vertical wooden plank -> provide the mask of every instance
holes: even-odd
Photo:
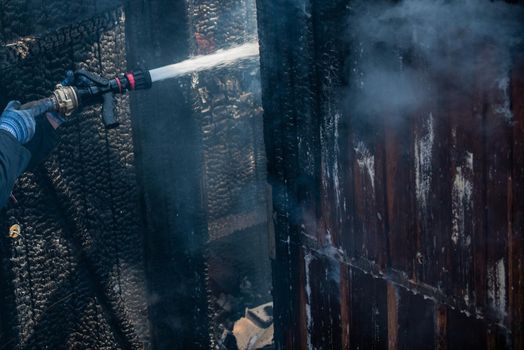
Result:
[[[340,276],[340,263],[330,257],[319,254],[306,253],[305,261],[306,267],[306,301],[305,299],[306,316],[305,320],[307,325],[307,348],[333,350],[341,349],[342,333],[341,324],[339,286],[341,281]]]
[[[344,264],[341,264],[341,273],[340,280],[341,278],[340,289],[340,304],[341,324],[342,338],[341,342],[342,346],[341,349],[345,350],[349,350],[351,345],[350,340],[350,329],[351,325],[350,321],[351,315],[350,302],[351,304],[350,285],[350,276],[349,278],[350,271],[348,266]]]
[[[447,329],[448,343],[447,345],[449,349],[469,349],[482,350],[487,348],[487,327],[485,321],[477,319],[475,316],[467,315],[457,310],[448,310],[447,314]]]
[[[495,332],[494,333],[493,327],[488,327],[487,332],[487,340],[486,349],[489,350],[496,350],[497,348],[497,344]]]
[[[416,257],[416,218],[414,206],[415,202],[414,197],[414,172],[413,141],[409,119],[393,116],[392,119],[397,119],[396,123],[390,120],[386,120],[386,159],[387,189],[388,233],[391,264],[392,268],[403,271],[410,278],[414,276],[414,265]]]
[[[387,301],[388,317],[387,315],[388,323],[388,350],[394,350],[398,349],[398,338],[399,324],[398,326],[399,312],[399,297],[397,288],[391,282],[387,282]]]
[[[450,145],[449,114],[446,108],[449,85],[448,78],[437,73],[433,64],[429,63],[424,56],[416,52],[404,58],[408,67],[416,72],[416,84],[426,98],[416,105],[416,109],[412,113],[411,123],[413,162],[413,173],[414,186],[410,189],[413,193],[415,202],[414,211],[416,222],[414,240],[416,244],[414,254],[414,276],[417,281],[445,289],[447,284],[447,275],[449,266],[447,257],[448,251],[447,234],[450,230],[449,218],[450,202],[449,156],[448,152]]]
[[[311,341],[314,324],[314,317],[317,314],[312,312],[313,296],[313,292],[317,292],[319,291],[314,283],[316,280],[314,273],[311,268],[312,263],[316,262],[316,258],[306,247],[300,247],[299,272],[300,270],[299,279],[295,282],[298,287],[298,298],[294,299],[295,307],[294,324],[295,330],[295,334],[298,335],[298,339],[293,340],[292,349],[305,349],[311,347]],[[290,291],[293,292],[294,287],[290,284]]]
[[[349,116],[348,125],[347,154],[349,173],[352,177],[348,179],[350,200],[348,202],[351,219],[352,234],[348,249],[352,258],[365,259],[377,264],[380,268],[385,269],[389,263],[389,256],[388,237],[386,233],[386,228],[388,221],[388,215],[386,199],[386,169],[385,120],[396,116],[392,116],[393,112],[380,101],[372,101],[379,105],[372,108],[363,105],[363,101],[369,101],[370,88],[363,81],[369,72],[369,66],[375,64],[379,66],[385,65],[381,60],[383,56],[388,56],[388,62],[396,62],[398,57],[390,52],[384,53],[382,49],[374,47],[369,39],[353,33],[360,32],[359,23],[365,12],[361,8],[354,12],[350,20],[356,27],[350,29],[350,49],[346,62],[346,74],[349,78],[347,95],[344,101],[345,107],[345,114]],[[389,126],[394,126],[394,122]]]
[[[524,349],[524,212],[523,208],[524,198],[524,87],[524,55],[520,55],[515,61],[514,69],[511,74],[511,102],[513,118],[512,170],[510,186],[508,188],[509,211],[508,250],[508,260],[509,278],[508,285],[510,289],[509,296],[509,305],[512,335],[513,349]]]
[[[351,349],[364,349],[379,350],[387,349],[388,345],[387,296],[387,285],[385,281],[371,276],[356,269],[350,269],[351,301],[351,314],[350,322],[352,326],[350,329]]]
[[[448,263],[446,267],[448,275],[449,287],[448,292],[456,297],[461,305],[469,305],[473,303],[475,283],[473,269],[475,248],[480,249],[476,252],[482,257],[484,239],[483,232],[483,191],[484,187],[482,161],[483,157],[482,128],[481,112],[477,96],[469,91],[465,91],[460,87],[442,87],[447,89],[446,99],[447,113],[450,117],[447,121],[449,136],[449,141],[447,153],[449,157],[449,166],[446,176],[448,178],[449,204],[446,221],[450,223],[445,234]],[[474,81],[474,77],[466,77],[469,81]],[[482,258],[477,263],[482,264]]]
[[[343,329],[342,316],[340,312],[341,306],[340,283],[348,283],[348,281],[341,279],[341,270],[343,266],[341,263],[332,257],[328,257],[327,264],[327,273],[325,278],[327,279],[323,286],[323,291],[327,297],[327,304],[330,315],[325,325],[330,329],[326,336],[329,346],[321,347],[322,348],[336,350],[342,349],[342,335],[344,331]]]
[[[324,268],[322,264],[321,258],[317,257],[311,253],[307,253],[305,258],[306,272],[306,302],[305,306],[306,310],[307,341],[305,349],[317,348],[322,347],[322,339],[326,330],[327,329],[323,329],[324,317],[328,317],[330,316],[321,310],[325,310],[326,305],[323,304],[322,285],[325,281],[323,277],[325,274]]]
[[[421,281],[436,286],[448,295],[456,297],[459,304],[469,305],[472,301],[474,286],[473,262],[472,255],[477,243],[479,247],[483,247],[483,225],[477,225],[476,218],[482,216],[482,191],[483,187],[481,158],[483,153],[481,117],[478,98],[475,93],[475,72],[462,72],[460,77],[468,82],[457,82],[456,71],[451,67],[443,74],[433,67],[429,67],[433,69],[421,78],[431,81],[431,101],[425,104],[424,112],[415,122],[416,193],[419,219],[418,226],[420,243],[417,253],[417,262],[422,265],[417,274]],[[444,43],[438,46],[447,60],[460,62],[461,58]],[[468,89],[463,88],[463,84],[468,84]],[[418,256],[423,260],[418,262]]]
[[[447,310],[446,306],[436,304],[435,307],[435,349],[440,350],[448,350],[447,341],[448,336],[447,333]]]
[[[389,251],[388,264],[391,268],[401,271],[403,275],[409,278],[415,278],[415,270],[417,247],[417,228],[415,165],[415,156],[413,128],[413,118],[412,111],[403,110],[403,108],[395,105],[386,103],[387,110],[384,114],[384,139],[385,157],[386,213],[387,247]],[[403,78],[408,76],[408,69],[412,69],[410,61],[414,58],[401,50],[393,44],[377,50],[377,55],[384,56],[378,59],[387,62],[388,70]]]
[[[450,189],[452,185],[452,180],[450,176],[450,163],[451,133],[452,115],[458,113],[448,106],[453,100],[454,93],[450,91],[450,81],[454,78],[438,74],[432,66],[424,63],[424,59],[414,56],[414,64],[421,85],[426,87],[425,94],[431,97],[413,113],[412,129],[413,137],[414,169],[414,180],[415,184],[413,190],[416,202],[416,249],[414,262],[416,277],[418,281],[438,287],[445,291],[449,289],[450,259],[450,249],[452,197]]]
[[[477,80],[475,85],[473,98],[475,102],[472,106],[472,118],[461,124],[461,135],[463,135],[466,143],[466,154],[473,159],[473,180],[471,183],[473,187],[471,201],[472,199],[473,215],[472,220],[473,232],[471,236],[473,253],[473,288],[474,304],[481,309],[484,310],[487,303],[487,271],[486,267],[487,261],[487,230],[485,210],[486,196],[486,145],[484,124],[483,121],[484,105],[482,93],[483,85],[480,80]]]
[[[309,257],[303,251],[302,247],[279,240],[276,246],[276,259],[272,261],[273,275],[273,297],[275,313],[274,315],[275,333],[274,337],[275,343],[277,349],[307,349],[307,338],[308,334],[307,327],[307,310],[308,290],[305,288],[308,283],[309,274],[307,270]]]
[[[398,343],[397,348],[408,350],[412,349],[423,350],[431,350],[436,348],[435,339],[435,309],[433,301],[424,298],[424,296],[419,294],[414,294],[410,291],[403,288],[398,288]]]
[[[434,232],[434,227],[439,224],[434,222],[434,212],[436,208],[433,204],[443,184],[442,181],[434,181],[439,171],[446,168],[441,166],[438,162],[438,157],[442,143],[446,138],[440,138],[440,133],[436,133],[437,127],[441,125],[440,115],[437,114],[438,110],[432,106],[428,106],[419,112],[418,112],[414,121],[413,131],[414,135],[415,181],[417,224],[417,245],[415,269],[417,280],[434,285],[438,282],[439,270],[439,257],[441,250],[437,243],[438,233]]]
[[[494,324],[490,324],[487,329],[487,334],[486,338],[487,344],[486,346],[487,350],[496,350],[511,349],[510,343],[508,341],[509,339],[507,329],[504,329],[498,325]],[[513,347],[513,349],[519,349],[514,347]]]
[[[280,0],[275,1],[259,0],[257,4],[260,30],[262,88],[263,92],[265,140],[268,159],[268,180],[273,187],[273,199],[276,219],[275,230],[277,242],[277,258],[274,265],[275,341],[277,348],[294,349],[304,349],[316,323],[326,316],[312,312],[308,314],[308,305],[312,306],[310,299],[313,291],[306,288],[310,278],[312,283],[317,282],[317,275],[311,275],[307,269],[313,258],[306,253],[300,253],[303,239],[329,244],[330,236],[321,220],[320,205],[320,136],[319,129],[322,118],[318,113],[318,102],[314,46],[311,10],[311,4],[306,2],[299,12],[294,3]]]
[[[320,158],[320,173],[319,196],[323,227],[319,231],[319,240],[324,244],[333,244],[337,249],[345,246],[349,228],[351,224],[348,219],[350,208],[347,203],[351,194],[346,191],[350,170],[347,149],[347,130],[348,116],[344,111],[340,102],[346,89],[345,62],[347,58],[348,44],[346,37],[332,34],[345,31],[348,12],[347,2],[343,0],[334,1],[312,1],[310,5],[306,2],[304,7],[308,10],[311,5],[311,13],[314,47],[314,61],[311,68],[315,70],[316,110],[319,116],[320,138],[319,142]],[[305,169],[310,164],[304,164]]]
[[[435,72],[429,72],[425,79],[430,79],[435,82],[439,91],[431,91],[435,96],[434,101],[419,111],[413,126],[414,137],[415,169],[415,191],[417,206],[417,248],[415,261],[418,280],[425,283],[438,287],[445,291],[449,290],[449,259],[451,227],[450,217],[451,207],[451,180],[449,174],[450,162],[449,151],[451,134],[449,123],[449,111],[444,107],[448,102],[445,95],[440,93],[440,84],[443,90],[447,89],[445,81],[434,76]]]
[[[160,83],[157,89],[133,95],[131,99],[133,126],[137,148],[137,161],[138,180],[141,190],[142,209],[149,234],[144,234],[149,291],[155,295],[151,300],[148,308],[152,333],[152,347],[159,349],[188,348],[197,349],[208,349],[210,343],[208,305],[206,286],[207,266],[204,258],[207,235],[207,224],[202,183],[202,137],[199,121],[192,116],[192,106],[186,95],[191,80],[185,77],[177,81],[173,80]],[[128,48],[127,59],[130,67],[143,66],[157,67],[187,58],[190,53],[187,8],[186,1],[169,2],[132,0],[125,3]]]
[[[505,64],[505,57],[501,57],[496,47],[489,47],[486,53],[482,72],[488,84],[485,91],[485,100],[486,106],[484,118],[486,157],[486,200],[485,204],[487,236],[487,286],[488,308],[500,322],[506,324],[508,307],[508,276],[507,243],[509,226],[508,221],[508,201],[509,195],[508,191],[511,175],[511,162],[512,118],[509,85],[509,71]]]
[[[353,201],[354,220],[353,224],[354,230],[354,237],[353,256],[366,258],[385,268],[388,262],[387,253],[387,244],[385,230],[387,216],[385,204],[384,153],[383,141],[384,137],[384,126],[382,118],[377,118],[366,121],[364,116],[354,116],[352,120],[351,137],[350,136],[351,147],[350,154],[353,161],[352,168],[354,190],[352,192],[354,196]]]

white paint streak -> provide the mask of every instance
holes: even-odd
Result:
[[[373,155],[362,141],[359,141],[354,149],[356,154],[357,163],[361,172],[363,176],[367,174],[370,180],[372,186],[373,194],[375,193],[375,159]]]
[[[504,259],[502,258],[492,266],[488,269],[488,298],[490,302],[491,307],[496,311],[502,320],[506,315],[506,277]]]
[[[326,238],[326,242],[320,250],[320,253],[328,258],[330,265],[329,269],[325,272],[329,273],[325,276],[340,285],[340,268],[339,261],[342,261],[344,252],[342,248],[336,248],[333,242],[332,236],[329,230],[327,230]]]
[[[288,256],[291,256],[291,238],[289,234],[286,242],[288,250]],[[289,269],[289,275],[293,274],[292,273],[292,268],[290,264]],[[292,283],[291,285],[290,283],[289,287],[292,292],[293,287]]]
[[[334,117],[334,145],[335,157],[333,173],[334,188],[336,199],[336,207],[338,210],[341,206],[341,195],[339,175],[339,162],[336,160],[340,159],[340,150],[338,142],[339,140],[339,126],[341,115],[340,113],[336,113]],[[343,216],[339,215],[340,222],[342,222],[342,217]]]
[[[322,186],[325,193],[334,192],[335,200],[336,217],[340,224],[345,216],[342,211],[344,207],[343,192],[340,187],[341,180],[340,177],[340,165],[341,153],[339,145],[340,139],[339,129],[341,121],[342,114],[334,108],[335,102],[327,102],[325,105],[325,112],[328,116],[325,123],[322,128],[321,133],[321,166],[323,175],[321,178]],[[330,85],[326,85],[326,91],[330,89]]]
[[[462,167],[457,167],[452,190],[452,234],[451,238],[455,246],[459,244],[463,246],[467,244],[467,239],[465,239],[466,211],[470,211],[473,205],[472,201],[473,185],[464,175]]]
[[[416,183],[416,191],[417,201],[424,211],[427,209],[431,184],[432,168],[431,169],[432,157],[432,152],[434,141],[434,122],[433,115],[430,113],[424,126],[423,135],[416,135],[415,148],[415,162],[416,167],[415,169],[416,175],[415,179]]]
[[[466,153],[466,164],[467,168],[473,171],[474,162],[474,158],[473,153],[472,153],[468,151]]]
[[[312,319],[311,306],[312,300],[311,296],[312,292],[310,284],[310,265],[314,257],[309,251],[304,257],[305,263],[305,273],[306,281],[305,288],[307,300],[306,309],[307,334],[307,345],[309,350],[312,350],[312,342],[311,337],[313,324]]]
[[[339,287],[341,282],[340,277],[340,263],[341,262],[343,250],[335,248],[330,230],[326,231],[326,239],[321,249],[315,252],[326,259],[329,263],[328,267],[325,271],[325,277],[326,281],[335,281]],[[305,286],[306,302],[305,309],[306,313],[307,343],[307,350],[318,350],[313,346],[311,337],[314,325],[312,313],[312,296],[311,279],[312,277],[310,268],[312,263],[316,258],[312,251],[308,250],[304,257],[305,275]],[[332,311],[325,311],[330,313]]]
[[[510,82],[510,78],[506,76],[498,81],[498,88],[501,90],[503,99],[501,104],[495,108],[495,112],[503,116],[506,120],[511,121],[513,117],[511,109],[511,101],[509,96]]]
[[[466,287],[464,293],[463,298],[465,305],[469,306],[470,302],[469,291],[469,285],[470,284],[466,283]]]

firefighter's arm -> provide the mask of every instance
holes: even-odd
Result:
[[[56,147],[59,142],[59,138],[56,129],[63,123],[64,119],[57,114],[48,113],[45,115],[41,115],[36,118],[36,129],[34,137],[28,143],[23,146],[31,152],[31,158],[26,170],[31,171],[37,166],[47,159],[52,150]]]
[[[4,207],[8,200],[14,186],[16,180],[25,170],[31,158],[30,152],[10,133],[4,130],[0,130],[0,207]]]
[[[16,101],[11,101],[6,108],[0,117],[0,207],[5,206],[17,179],[25,170],[38,164],[46,157],[58,142],[55,130],[61,123],[64,120],[57,115],[44,115],[44,111],[37,107],[20,110],[20,103]]]

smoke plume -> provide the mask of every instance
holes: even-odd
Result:
[[[450,89],[467,94],[473,85],[489,87],[495,83],[491,77],[485,79],[481,74],[493,59],[507,70],[499,75],[504,75],[511,67],[512,54],[524,41],[522,6],[499,2],[483,2],[481,6],[478,1],[406,0],[395,3],[388,1],[360,1],[352,4],[349,27],[353,52],[350,64],[353,83],[351,97],[352,109],[363,115],[390,112],[401,114],[412,113],[432,99],[437,89],[436,82],[441,78],[452,82]]]

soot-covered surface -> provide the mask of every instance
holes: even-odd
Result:
[[[121,98],[117,106],[117,113],[123,125],[116,131],[105,131],[101,123],[98,109],[88,109],[61,130],[61,144],[48,161],[34,172],[22,177],[13,193],[19,202],[2,211],[1,225],[1,324],[0,345],[1,349],[80,348],[102,349],[141,348],[149,341],[145,287],[142,235],[137,196],[128,98]],[[29,6],[26,2],[11,1],[2,3],[1,93],[2,105],[11,99],[30,100],[48,95],[55,83],[63,78],[66,69],[86,68],[103,75],[110,75],[126,68],[124,15],[117,2],[101,1],[82,4],[67,4],[67,12],[58,1]],[[21,224],[23,234],[17,239],[7,238],[9,225]]]
[[[245,307],[269,301],[269,271],[266,235],[265,166],[257,64],[250,64],[239,69],[196,75],[158,84],[150,91],[118,99],[117,112],[122,126],[108,132],[100,122],[100,109],[87,109],[61,130],[62,144],[43,166],[19,180],[14,193],[19,202],[2,213],[0,225],[0,349],[208,349],[216,344],[224,327],[228,328]],[[14,97],[27,101],[46,96],[63,77],[66,69],[85,68],[105,76],[138,66],[152,68],[253,39],[256,25],[253,1],[127,1],[93,1],[76,3],[1,1],[0,91],[3,104]],[[217,301],[223,295],[236,302],[234,311],[224,312]],[[22,235],[17,239],[7,238],[8,228],[13,222],[22,225]]]
[[[523,17],[522,6],[503,2],[421,1],[312,1],[258,0],[265,135],[270,181],[273,191],[276,256],[273,262],[276,343],[278,349],[467,349],[523,349],[524,310],[523,173]]]
[[[207,285],[210,295],[211,333],[220,336],[224,329],[232,330],[234,322],[242,316],[246,307],[253,307],[270,301],[270,270],[267,244],[266,169],[262,124],[261,94],[259,76],[259,65],[258,61],[235,65],[231,68],[192,75],[193,115],[199,121],[202,132],[203,154],[203,181],[208,224],[208,241],[206,245],[206,255],[208,268]],[[199,55],[257,40],[255,2],[250,0],[233,0],[229,1],[189,1],[189,16],[192,30],[191,47],[192,54]],[[220,341],[213,339],[212,347]]]
[[[198,74],[154,85],[153,90],[133,97],[132,106],[136,137],[136,148],[143,200],[149,234],[147,240],[147,260],[152,296],[150,307],[155,346],[159,348],[213,348],[218,345],[223,329],[232,328],[233,321],[241,315],[245,307],[269,301],[270,275],[266,237],[265,164],[257,64],[248,64],[231,69]],[[128,28],[144,28],[140,31],[129,30],[130,61],[150,67],[157,67],[181,60],[191,55],[200,55],[248,41],[255,37],[255,23],[254,3],[249,1],[189,1],[184,5],[155,1],[147,5],[132,1],[127,7]],[[233,300],[226,309],[219,300]],[[166,19],[158,22],[159,13]],[[187,15],[188,23],[180,23]]]

